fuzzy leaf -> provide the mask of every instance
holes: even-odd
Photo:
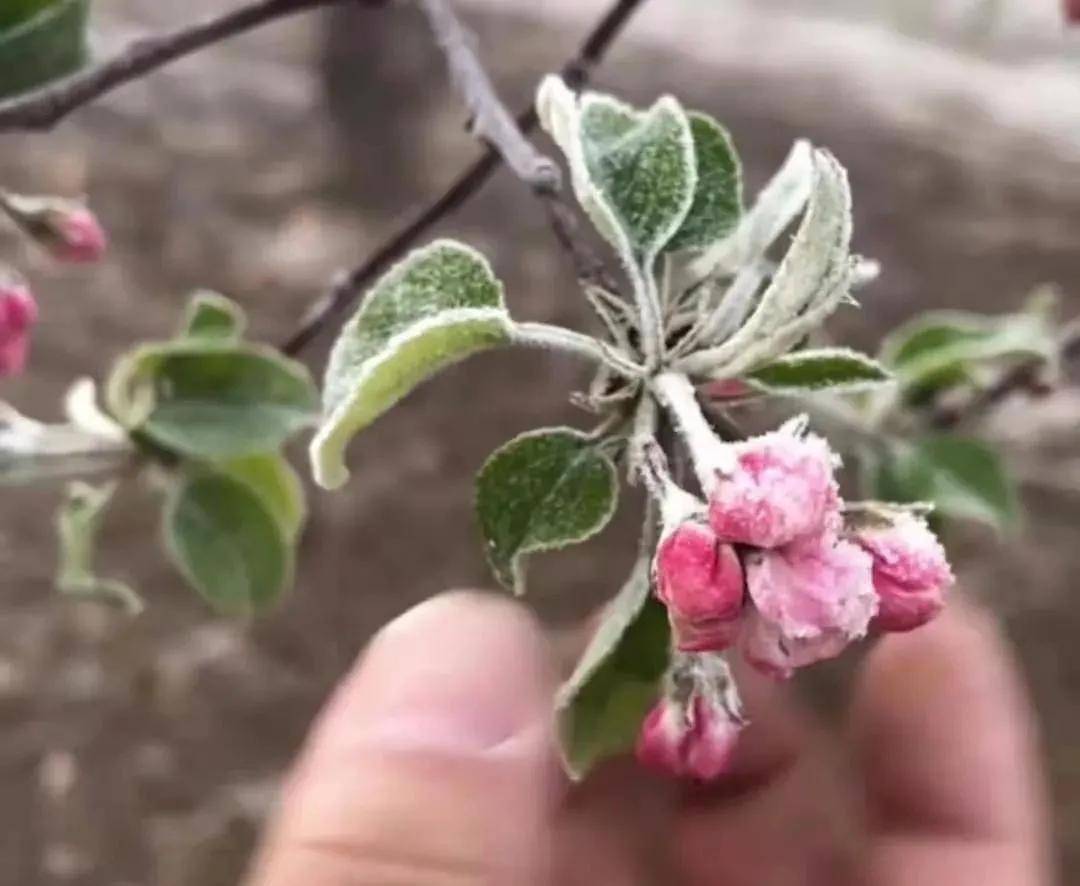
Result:
[[[4,0],[0,5],[0,98],[8,97],[34,88],[71,73],[83,65],[87,57],[87,23],[90,0]]]
[[[95,487],[80,481],[69,483],[65,500],[57,512],[56,523],[59,551],[56,587],[61,593],[73,596],[105,599],[119,604],[132,614],[136,614],[144,607],[141,599],[131,587],[117,580],[98,576],[93,566],[97,537],[104,512],[116,489],[116,483]]]
[[[865,355],[842,347],[799,351],[784,356],[749,373],[746,378],[753,386],[772,394],[798,394],[826,390],[842,392],[860,391],[891,381],[893,377],[880,363]]]
[[[312,424],[316,416],[318,394],[305,368],[268,347],[209,339],[190,339],[143,346],[119,361],[108,383],[107,399],[111,413],[129,429],[136,430],[163,448],[183,455],[215,459],[273,451],[296,432]]]
[[[814,183],[815,165],[812,145],[804,139],[795,143],[781,167],[760,193],[751,208],[743,214],[735,230],[726,238],[707,249],[691,266],[691,276],[695,279],[704,279],[715,273],[734,274],[741,268],[760,260],[771,246],[797,217],[807,203]]]
[[[736,332],[719,346],[702,350],[680,361],[678,368],[696,374],[706,374],[714,378],[737,376],[788,352],[803,338],[819,326],[848,296],[851,277],[850,242],[852,228],[851,197],[846,172],[830,153],[815,149],[811,157],[814,172],[810,198],[794,240],[750,316]]]
[[[282,525],[266,505],[264,498],[247,483],[221,473],[203,471],[184,478],[171,494],[165,510],[165,529],[167,548],[180,571],[191,585],[216,609],[227,614],[246,615],[259,611],[276,602],[292,577],[293,553]]]
[[[933,503],[936,512],[944,516],[981,522],[1000,530],[1008,529],[1018,521],[1019,511],[1015,489],[1000,458],[995,451],[982,442],[949,435],[937,435],[922,439],[914,444],[900,444],[893,452],[876,463],[871,479],[875,497],[888,501]]]
[[[697,183],[693,135],[685,112],[673,97],[660,98],[648,111],[641,113],[606,96],[588,94],[582,98],[580,108],[581,155],[589,185],[610,223],[600,225],[601,230],[627,258],[646,268],[676,233],[685,220],[693,202]],[[594,197],[588,194],[584,202],[589,203]]]
[[[311,445],[311,459],[316,482],[329,489],[342,485],[348,476],[343,457],[349,440],[431,375],[471,354],[509,342],[512,325],[504,306],[502,287],[484,258],[469,247],[449,241],[439,241],[414,252],[390,271],[374,287],[363,304],[343,330],[331,353],[323,390],[324,422]]]
[[[246,326],[246,318],[242,309],[233,301],[217,293],[201,289],[193,294],[186,308],[181,336],[191,338],[236,340],[242,336]]]
[[[699,112],[689,112],[688,117],[695,150],[697,181],[694,197],[689,211],[675,235],[666,245],[666,250],[703,249],[726,236],[734,229],[742,212],[742,170],[738,155],[727,130],[711,117]]]
[[[520,435],[496,451],[478,473],[476,506],[490,564],[500,583],[519,594],[525,592],[521,558],[528,553],[559,549],[585,540],[600,531],[610,519],[617,505],[618,488],[614,465],[586,435],[569,428],[543,429]]]
[[[267,508],[276,518],[284,530],[287,538],[291,541],[296,538],[306,519],[307,511],[303,486],[297,473],[283,456],[276,454],[259,454],[242,457],[218,464],[219,470],[245,483],[258,494]]]
[[[664,607],[650,594],[649,563],[642,560],[620,592],[609,604],[597,630],[572,675],[561,688],[556,699],[557,721],[563,760],[570,775],[576,779],[583,777],[591,767],[605,758],[627,752],[633,748],[643,719],[658,696],[660,682],[668,665],[670,642],[668,619]]]
[[[901,326],[886,339],[881,349],[881,360],[893,369],[903,388],[910,393],[927,394],[966,380],[971,370],[981,363],[1003,360],[1033,358],[1051,360],[1057,351],[1056,335],[1044,312],[1032,310],[1011,315],[992,317],[971,312],[951,311],[928,312]]]

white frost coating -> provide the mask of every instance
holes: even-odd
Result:
[[[691,280],[701,280],[717,272],[732,273],[748,264],[758,261],[770,246],[800,213],[810,197],[815,173],[813,149],[807,140],[797,140],[781,167],[759,194],[754,205],[743,217],[734,231],[726,238],[711,247],[691,264],[689,274]]]

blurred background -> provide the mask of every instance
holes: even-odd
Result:
[[[324,696],[373,631],[404,608],[447,587],[490,585],[471,517],[471,476],[491,449],[523,429],[581,420],[566,395],[586,381],[586,367],[557,356],[518,352],[482,355],[426,385],[354,443],[354,480],[341,494],[314,494],[296,588],[280,610],[250,625],[216,618],[179,581],[158,552],[152,493],[128,492],[108,519],[102,551],[103,572],[127,579],[146,595],[149,609],[134,622],[108,608],[60,599],[53,591],[55,489],[0,490],[0,884],[215,886],[237,882],[284,769]],[[0,252],[19,257],[44,309],[30,373],[4,384],[3,397],[37,419],[57,419],[61,394],[76,375],[101,375],[125,346],[172,330],[185,294],[194,287],[216,288],[244,304],[260,337],[284,338],[337,269],[355,264],[443,188],[477,152],[424,24],[410,8],[344,7],[280,23],[180,62],[77,113],[51,135],[0,136],[0,181],[14,190],[87,194],[113,237],[106,264],[82,269],[50,265],[0,232]],[[836,339],[874,350],[883,331],[927,306],[1008,311],[1041,282],[1060,283],[1066,317],[1080,310],[1080,30],[1065,31],[1057,0],[651,0],[615,47],[595,82],[639,102],[670,91],[728,123],[743,157],[752,194],[801,135],[832,149],[851,172],[856,204],[856,249],[883,262],[884,275],[830,327]],[[1007,403],[988,422],[1024,481],[1027,524],[1014,539],[963,531],[952,539],[964,586],[996,607],[1016,643],[1040,713],[1062,863],[1080,883],[1080,435],[1080,392],[1064,390],[1034,405]],[[503,171],[440,228],[491,255],[516,317],[582,326],[590,321],[538,207]],[[459,0],[507,100],[525,104],[541,74],[559,67],[606,4],[603,0]],[[533,602],[552,626],[570,626],[615,589],[630,565],[635,514],[629,497],[622,518],[591,545],[534,562]],[[94,6],[95,51],[106,54],[137,34],[222,9],[226,0],[110,0]],[[327,341],[304,356],[321,373]]]

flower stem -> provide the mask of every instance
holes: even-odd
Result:
[[[609,345],[594,338],[566,328],[542,323],[527,322],[514,324],[512,339],[515,343],[530,346],[550,348],[580,355],[607,366],[622,376],[629,378],[644,378],[645,369]]]

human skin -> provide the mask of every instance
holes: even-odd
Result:
[[[315,726],[289,778],[249,880],[249,886],[477,886],[481,884],[756,886],[863,884],[870,886],[1039,886],[1053,882],[1044,799],[1032,714],[1009,653],[991,619],[955,595],[944,615],[924,629],[885,637],[867,656],[856,686],[847,731],[838,737],[796,703],[789,688],[748,672],[739,675],[752,725],[744,733],[731,773],[709,788],[692,788],[660,779],[623,760],[603,767],[582,785],[568,787],[555,762],[550,713],[555,678],[543,632],[522,608],[501,598],[456,592],[436,598],[406,613],[379,634],[335,692]]]

